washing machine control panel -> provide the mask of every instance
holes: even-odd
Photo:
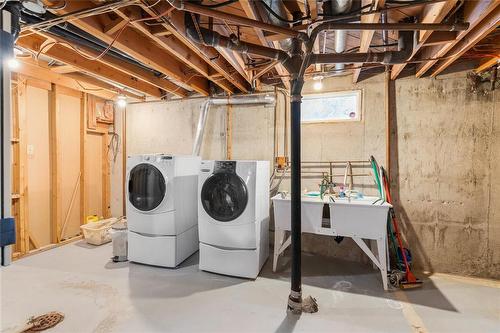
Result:
[[[214,169],[214,173],[218,173],[222,172],[229,173],[235,173],[236,171],[236,161],[216,161],[215,164]]]

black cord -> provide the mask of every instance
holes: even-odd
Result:
[[[277,19],[283,22],[292,24],[299,23],[306,19],[310,19],[310,15],[307,15],[300,18],[290,20],[282,17],[273,10],[265,1],[261,1],[260,4],[263,5],[266,10],[273,16]]]
[[[213,4],[209,5],[205,4],[200,4],[201,6],[211,8],[218,8],[240,1],[238,0],[230,0],[220,3]],[[244,0],[246,1],[248,0]]]

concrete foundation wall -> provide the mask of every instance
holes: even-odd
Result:
[[[395,82],[395,122],[397,130],[392,139],[393,156],[391,166],[392,190],[396,200],[397,213],[401,221],[417,267],[425,270],[500,278],[500,178],[494,172],[500,169],[500,136],[499,93],[482,90],[478,93],[472,92],[464,72],[435,79],[402,79]],[[323,92],[362,89],[362,121],[356,122],[303,124],[302,129],[302,160],[324,161],[333,160],[366,160],[373,154],[382,166],[386,160],[386,124],[385,120],[383,74],[353,86],[351,76],[324,80]],[[135,104],[127,108],[127,155],[157,152],[190,154],[203,98],[181,101]],[[277,107],[249,106],[233,106],[233,159],[273,159],[274,149],[282,156],[284,147],[283,138],[285,98],[279,93]],[[221,106],[210,109],[201,155],[205,159],[220,159],[226,157],[226,106]],[[332,238],[304,234],[304,250],[359,261],[367,261],[354,243],[347,239],[338,245]],[[317,190],[318,179],[304,179],[303,189]],[[304,94],[313,92],[309,83],[305,85]],[[374,188],[362,188],[368,194],[373,193]],[[288,188],[285,180],[281,187]],[[275,133],[275,120],[278,125]],[[278,139],[275,147],[275,134]]]

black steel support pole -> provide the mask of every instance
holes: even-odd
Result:
[[[302,308],[301,271],[301,100],[302,98],[301,93],[303,82],[302,78],[292,80],[291,87],[291,167],[291,243],[292,259],[291,282],[291,291],[288,304],[288,309],[295,313],[300,313]]]

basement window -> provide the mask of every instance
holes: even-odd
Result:
[[[355,90],[353,91],[348,91],[314,94],[304,95],[302,100],[301,117],[301,123],[330,122],[355,121],[361,121],[361,90]]]

